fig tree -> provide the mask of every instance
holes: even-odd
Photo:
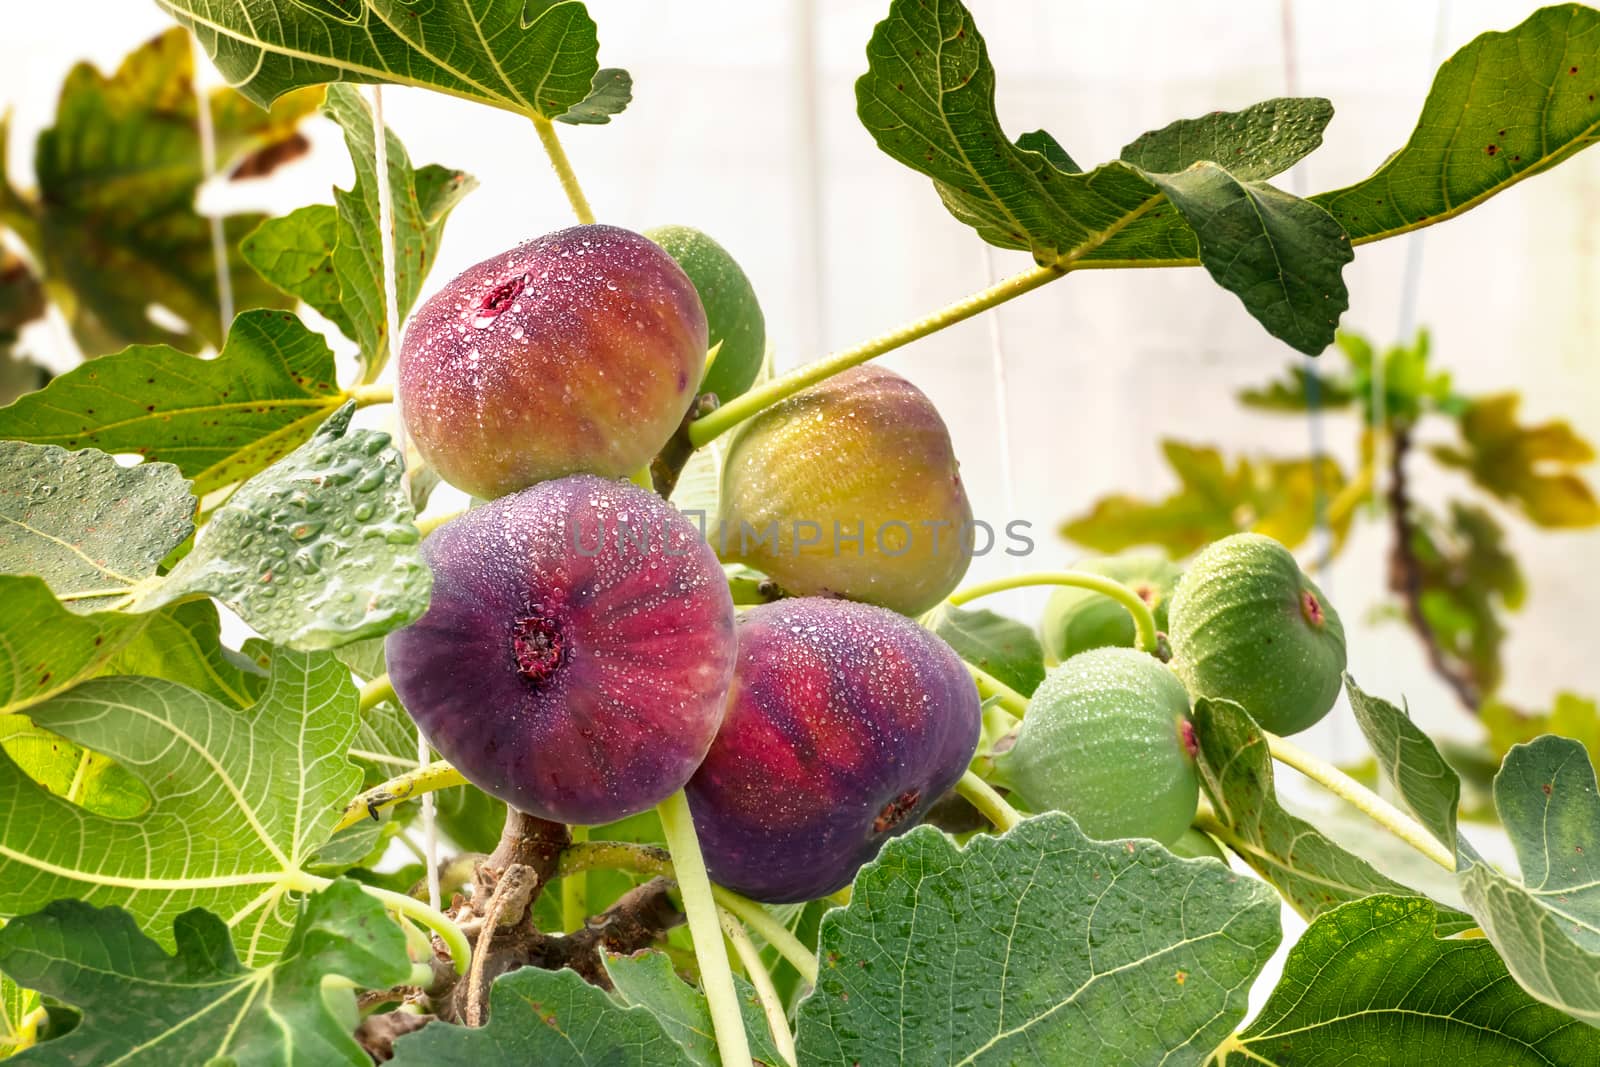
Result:
[[[897,373],[868,365],[847,370],[801,391],[750,419],[731,444],[723,466],[719,510],[720,550],[725,560],[745,563],[765,572],[790,594],[843,596],[914,615],[933,607],[954,589],[969,565],[975,534],[971,510],[946,426],[926,395]]]
[[[683,269],[696,288],[707,317],[709,345],[717,351],[700,384],[698,392],[713,392],[724,403],[747,391],[758,376],[766,356],[765,319],[751,282],[731,255],[711,237],[690,227],[673,225],[647,230],[644,235],[659,244]]]
[[[1051,595],[1042,614],[1039,630],[1048,663],[1064,662],[1081,651],[1108,646],[1135,647],[1136,628],[1127,610],[1110,598],[1093,591],[1071,587],[1058,587]],[[1183,570],[1158,552],[1140,552],[1079,560],[1072,567],[1119,581],[1133,589],[1150,607],[1159,631],[1167,630],[1169,598]]]
[[[1199,782],[1195,764],[1196,747],[1185,688],[1173,672],[1151,655],[1131,649],[1108,647],[1083,652],[1051,670],[1033,695],[1011,746],[995,756],[995,777],[1034,811],[1059,810],[1072,816],[1086,834],[1101,840],[1144,836],[1167,844],[1177,840],[1191,824],[1197,807]]]
[[[467,269],[427,301],[412,319],[399,354],[399,394],[407,428],[424,459],[448,482],[477,497],[493,498],[550,478],[583,471],[618,478],[645,466],[682,422],[700,379],[707,351],[707,321],[694,285],[668,253],[639,234],[603,224],[565,229],[528,242]]]
[[[912,828],[964,772],[975,751],[980,731],[980,704],[974,684],[957,655],[939,639],[906,618],[877,607],[839,600],[799,597],[749,609],[738,618],[738,661],[724,725],[686,792],[712,881],[761,901],[788,902],[815,899],[845,886],[888,838]]]
[[[1211,544],[1193,560],[1174,592],[1169,614],[1173,665],[1194,698],[1213,697],[1237,701],[1265,730],[1290,735],[1314,725],[1331,709],[1337,698],[1346,661],[1345,635],[1336,611],[1283,545],[1261,534],[1238,534]]]
[[[521,811],[550,820],[587,825],[610,821],[647,809],[683,786],[702,760],[719,726],[736,654],[732,603],[721,566],[695,526],[658,497],[633,485],[584,474],[545,482],[469,511],[430,534],[422,548],[435,577],[430,608],[416,623],[387,637],[386,658],[396,694],[434,748],[475,784]]]

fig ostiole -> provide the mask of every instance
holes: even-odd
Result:
[[[707,352],[707,320],[693,283],[668,253],[642,235],[607,225],[586,225],[547,234],[469,268],[426,301],[410,321],[399,354],[399,397],[407,428],[420,454],[446,481],[478,498],[491,499],[558,476],[581,472],[626,477],[646,465],[681,424],[699,385]]]
[[[723,727],[686,791],[710,875],[715,882],[763,902],[814,900],[844,887],[888,839],[911,828],[960,779],[974,753],[980,730],[980,702],[967,671],[950,646],[908,619],[879,607],[840,600],[800,597],[751,608],[738,616],[738,660]]]
[[[954,589],[967,570],[978,533],[946,425],[925,394],[898,374],[866,364],[846,371],[797,393],[751,418],[733,440],[724,461],[719,501],[718,548],[724,559],[758,568],[791,594],[839,596],[914,615],[932,608]]]
[[[1136,647],[1136,626],[1126,607],[1095,591],[1072,587],[1059,587],[1053,591],[1040,618],[1039,634],[1048,665],[1060,663],[1083,651],[1101,647]],[[1146,604],[1154,615],[1157,631],[1167,631],[1169,600],[1183,570],[1159,552],[1133,552],[1115,556],[1089,558],[1073,563],[1073,569],[1101,575],[1128,585]]]
[[[736,655],[733,607],[721,566],[695,526],[655,495],[626,482],[576,474],[534,486],[467,512],[438,529],[422,545],[435,578],[432,602],[418,622],[387,637],[386,656],[394,691],[433,747],[471,782],[520,811],[555,821],[591,826],[647,810],[686,784],[709,748],[720,724]]]
[[[1103,840],[1140,837],[1171,844],[1191,825],[1198,805],[1199,782],[1188,694],[1173,672],[1151,655],[1131,649],[1108,647],[1083,652],[1051,670],[1030,699],[1028,709],[1009,746],[996,745],[994,777],[1033,811],[1059,810],[1073,817],[1085,834]]]
[[[1175,590],[1170,607],[1170,635],[1174,666],[1194,698],[1213,697],[1236,701],[1265,729],[1284,736],[1307,729],[1325,716],[1337,700],[1346,663],[1346,638],[1337,612],[1284,546],[1263,534],[1240,534],[1215,542],[1194,558]]]

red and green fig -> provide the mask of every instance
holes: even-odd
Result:
[[[738,664],[723,727],[686,791],[709,872],[714,882],[764,902],[791,902],[818,898],[845,886],[889,838],[912,827],[963,774],[974,753],[980,731],[980,701],[966,669],[949,646],[908,619],[881,608],[840,600],[797,598],[751,608],[738,618]]]
[[[1048,664],[1062,663],[1081,652],[1100,647],[1135,647],[1136,628],[1126,608],[1102,594],[1075,587],[1059,587],[1052,593],[1042,614],[1039,631]],[[1087,558],[1074,563],[1072,568],[1114,579],[1131,588],[1151,609],[1159,632],[1167,629],[1169,600],[1183,570],[1159,552],[1135,552],[1115,556]]]
[[[666,251],[637,233],[607,225],[587,225],[548,234],[470,267],[427,301],[412,319],[399,355],[399,395],[406,425],[421,455],[447,482],[479,498],[494,498],[544,480],[582,471],[617,478],[644,468],[683,421],[700,379],[708,349],[706,317],[692,282]]]
[[[1337,699],[1346,662],[1345,634],[1336,611],[1283,545],[1261,534],[1238,534],[1213,543],[1193,560],[1175,590],[1169,612],[1173,665],[1194,698],[1209,697],[1228,699],[1240,704],[1264,730],[1290,735],[1314,725],[1331,709]]]
[[[766,356],[765,319],[752,284],[738,264],[724,248],[705,233],[689,227],[672,225],[646,230],[644,235],[665,249],[692,280],[706,313],[709,343],[716,353],[700,384],[698,392],[711,392],[724,404],[748,390],[759,375]]]
[[[719,728],[737,651],[733,607],[721,566],[695,526],[659,498],[631,484],[577,474],[537,485],[467,512],[433,532],[421,546],[434,575],[433,599],[422,619],[386,638],[388,673],[401,702],[435,749],[473,783],[517,809],[550,820],[586,825],[614,820],[650,808],[684,785],[699,765]]]
[[[894,372],[868,365],[847,370],[799,392],[750,419],[732,442],[724,463],[719,504],[720,549],[725,560],[755,566],[792,594],[846,597],[912,615],[931,609],[956,587],[969,565],[974,534],[971,509],[946,426],[925,394]]]
[[[1180,680],[1155,657],[1132,649],[1109,647],[1083,652],[1051,670],[1033,695],[1010,748],[996,754],[994,781],[1011,789],[1026,806],[1035,811],[1056,810],[1070,814],[1086,834],[1101,840],[1144,836],[1167,844],[1178,840],[1194,819],[1199,795],[1195,736],[1189,718],[1189,698]]]

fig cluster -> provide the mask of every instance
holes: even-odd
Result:
[[[722,488],[724,518],[754,527],[849,523],[868,530],[859,556],[808,552],[790,538],[737,556],[759,566],[795,597],[735,614],[725,569],[702,529],[658,496],[628,481],[660,455],[702,391],[727,401],[752,385],[765,358],[764,324],[748,280],[724,249],[699,232],[672,226],[645,236],[609,226],[581,226],[536,239],[470,268],[431,297],[413,319],[400,350],[400,397],[407,427],[424,458],[444,479],[483,502],[435,530],[422,545],[435,582],[428,612],[385,642],[389,676],[401,702],[434,748],[475,785],[529,815],[581,826],[617,821],[685,790],[713,879],[764,901],[807,900],[843,887],[887,839],[915,825],[964,773],[978,744],[981,705],[967,669],[947,644],[900,613],[928,608],[949,592],[967,566],[956,535],[971,516],[946,428],[924,395],[899,376],[869,368],[839,375],[754,418],[730,445]],[[946,525],[942,545],[923,544],[924,520]],[[879,545],[875,533],[903,525],[916,534]]]

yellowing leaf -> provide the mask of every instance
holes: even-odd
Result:
[[[1532,426],[1519,425],[1516,416],[1521,397],[1508,392],[1476,400],[1459,421],[1465,448],[1437,447],[1432,452],[1440,462],[1466,471],[1480,487],[1509,503],[1517,505],[1532,522],[1548,527],[1584,527],[1600,523],[1600,503],[1586,481],[1571,469],[1594,461],[1595,449],[1564,421],[1554,421]]]

